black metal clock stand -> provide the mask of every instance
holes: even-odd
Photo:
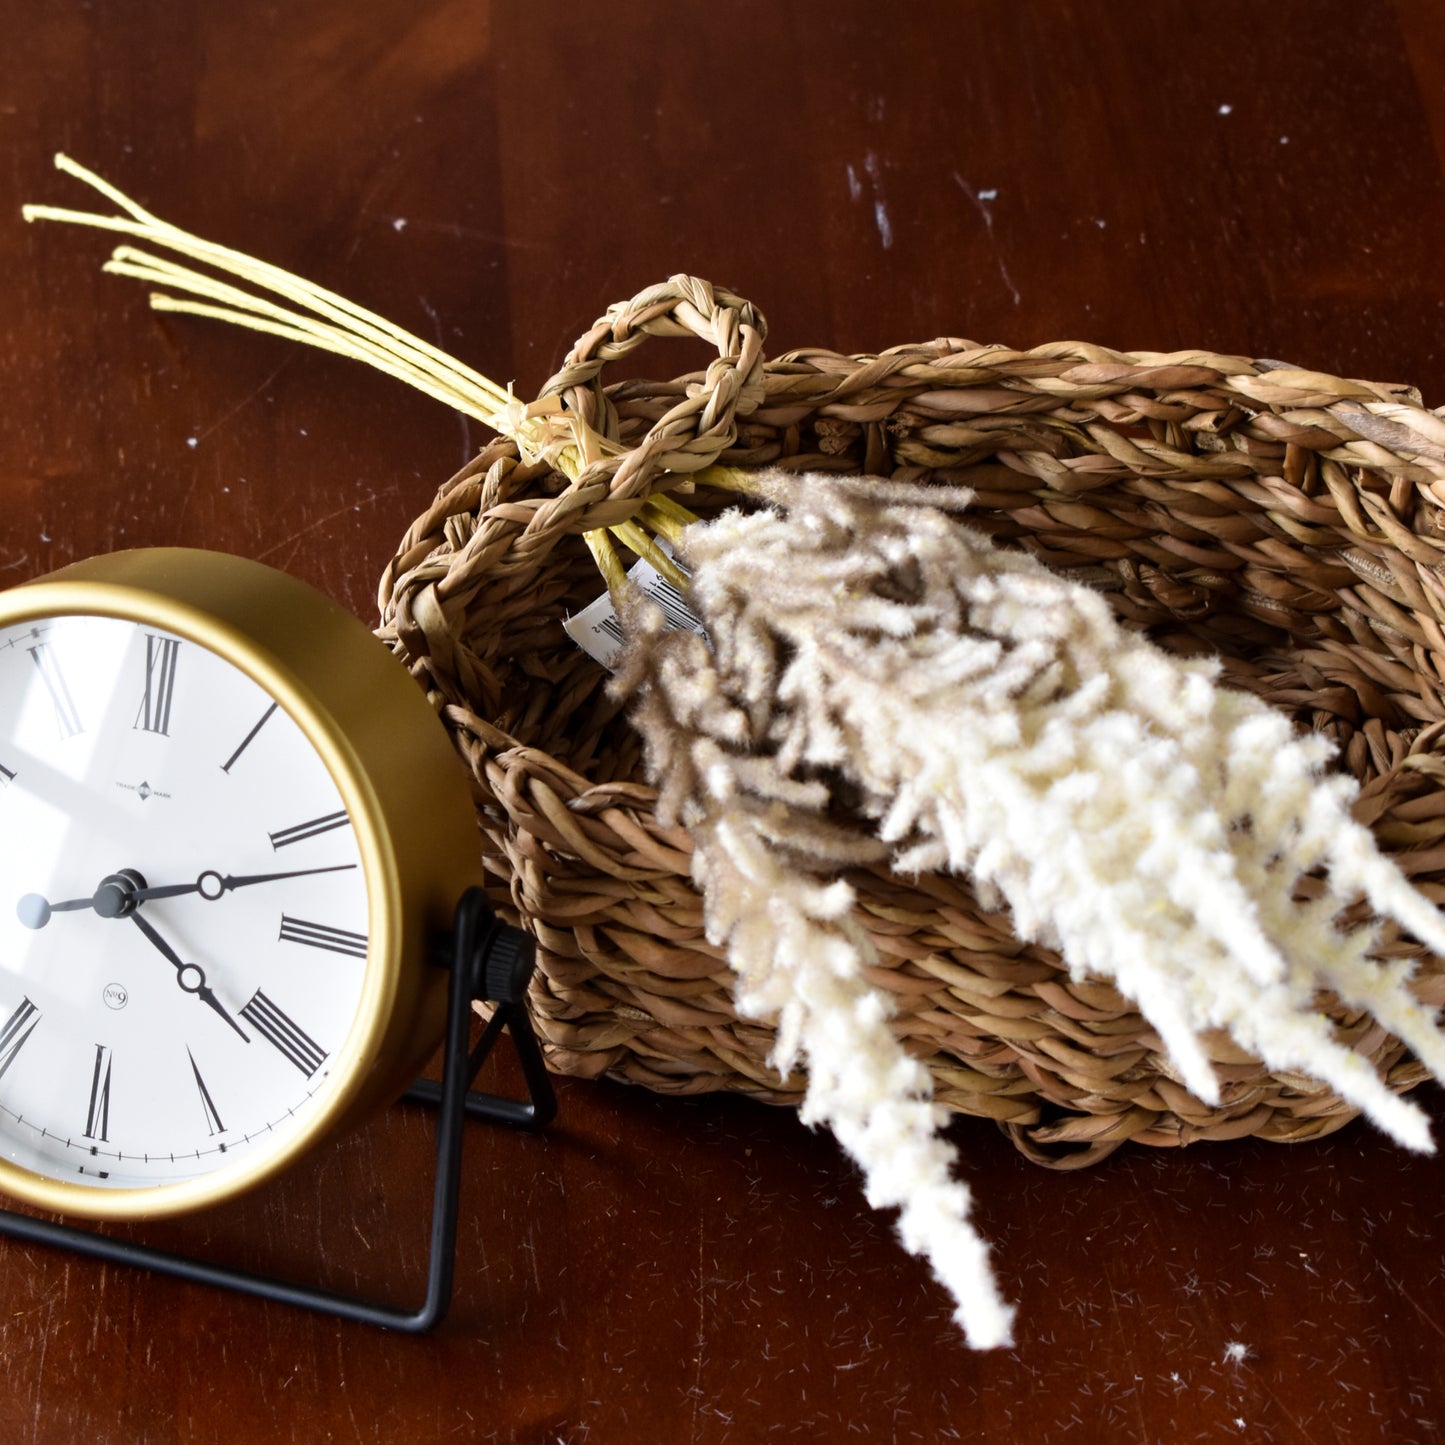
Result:
[[[0,1210],[0,1234],[106,1261],[143,1268],[191,1281],[392,1329],[422,1334],[437,1325],[446,1313],[452,1295],[464,1118],[472,1117],[537,1129],[555,1116],[555,1098],[523,1000],[533,966],[534,948],[526,933],[498,921],[481,889],[470,889],[458,904],[454,933],[444,961],[451,972],[442,1082],[419,1081],[403,1098],[437,1106],[436,1164],[426,1296],[419,1308],[411,1309],[231,1268],[7,1210]],[[521,1100],[469,1090],[470,1086],[504,1029],[510,1033],[529,1095]],[[473,1000],[497,1004],[476,1046],[468,1050]]]

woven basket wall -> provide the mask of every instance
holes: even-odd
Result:
[[[581,532],[628,519],[653,490],[666,490],[703,515],[730,501],[688,480],[711,462],[966,483],[978,496],[965,521],[1104,591],[1122,618],[1173,651],[1222,655],[1227,678],[1331,737],[1363,790],[1356,813],[1428,897],[1445,899],[1445,572],[1445,424],[1409,388],[1349,381],[1262,361],[1206,353],[1130,354],[1072,342],[1015,351],[947,338],[864,357],[803,350],[766,362],[762,317],[738,296],[679,276],[613,309],[584,335],[542,394],[563,397],[570,415],[625,450],[592,463],[574,483],[499,440],[450,481],[409,531],[380,585],[384,634],[434,696],[472,773],[488,873],[540,944],[531,1007],[553,1068],[685,1094],[726,1088],[781,1102],[801,1097],[801,1079],[780,1080],[766,1065],[772,1033],[734,1014],[725,959],[702,938],[701,901],[689,882],[690,839],[657,823],[632,729],[606,694],[607,674],[564,635],[561,621],[603,590]],[[897,1030],[932,1069],[938,1098],[951,1109],[996,1120],[1031,1158],[1065,1168],[1091,1163],[1129,1139],[1159,1147],[1250,1134],[1287,1142],[1322,1135],[1352,1117],[1336,1096],[1309,1079],[1272,1073],[1222,1039],[1212,1042],[1225,1100],[1211,1110],[1181,1088],[1155,1034],[1109,984],[1071,982],[1055,953],[1016,941],[1005,917],[981,910],[965,880],[940,876],[911,881],[882,872],[856,877],[861,915],[885,962],[875,979],[897,997]],[[718,352],[708,370],[666,382],[606,382],[606,367],[651,336],[696,335]],[[1394,1039],[1324,996],[1341,1032],[1401,1089],[1425,1077]],[[1417,989],[1429,1003],[1445,1002],[1445,968],[1424,958]],[[1387,933],[1384,954],[1419,951]]]

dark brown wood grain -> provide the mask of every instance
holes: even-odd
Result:
[[[1135,349],[1206,347],[1415,386],[1445,403],[1445,9],[1429,0],[1186,4],[970,3],[490,4],[448,0],[0,5],[0,582],[18,582],[83,555],[129,545],[181,543],[240,551],[294,572],[370,619],[377,577],[408,522],[482,441],[481,427],[348,363],[196,321],[155,319],[130,284],[100,275],[103,238],[19,221],[24,200],[83,201],[49,166],[63,148],[174,221],[331,285],[529,395],[606,305],[678,270],[706,276],[749,296],[770,319],[769,354],[808,344],[860,351],[947,334],[1020,345],[1072,337]],[[965,1351],[941,1291],[898,1247],[835,1146],[784,1112],[727,1100],[665,1100],[608,1085],[564,1082],[559,1124],[543,1138],[470,1127],[456,1307],[434,1338],[407,1339],[7,1244],[0,1246],[0,1437],[7,1441],[691,1441],[1436,1441],[1445,1428],[1445,1165],[1406,1155],[1361,1126],[1296,1150],[1251,1142],[1123,1153],[1087,1173],[1046,1174],[984,1123],[953,1127],[1007,1291],[1020,1303],[1019,1347],[985,1357]],[[419,1291],[430,1171],[427,1115],[400,1107],[263,1193],[212,1215],[140,1233],[211,1255],[407,1298]],[[697,363],[701,348],[652,344],[627,365],[669,377]]]

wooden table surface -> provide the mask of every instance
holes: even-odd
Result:
[[[326,283],[529,395],[606,305],[681,270],[747,294],[770,319],[770,353],[808,344],[861,352],[947,333],[1022,346],[1072,337],[1130,349],[1212,348],[1417,387],[1445,403],[1445,7],[1425,0],[1216,0],[1216,4],[952,3],[481,3],[477,0],[0,1],[0,582],[18,582],[95,551],[175,542],[241,551],[309,580],[369,621],[378,575],[407,524],[483,438],[479,426],[350,363],[194,320],[158,321],[131,284],[100,275],[103,237],[20,222],[22,201],[84,202],[49,160],[64,149],[175,222]],[[1362,1126],[1295,1149],[1247,1142],[1121,1153],[1084,1174],[1042,1172],[978,1120],[954,1126],[1005,1289],[1020,1305],[1017,1348],[980,1356],[962,1346],[942,1291],[896,1244],[835,1145],[783,1111],[726,1099],[671,1101],[609,1084],[562,1081],[560,1121],[542,1137],[469,1127],[456,1304],[434,1337],[406,1338],[12,1244],[0,1245],[0,1441],[699,1441],[1435,1441],[1445,1438],[1445,1162],[1408,1156]],[[243,1204],[146,1234],[225,1259],[408,1298],[420,1290],[431,1122],[400,1107]],[[645,349],[640,367],[671,377],[699,360],[684,346]]]

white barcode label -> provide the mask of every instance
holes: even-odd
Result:
[[[580,612],[566,619],[564,625],[565,631],[580,647],[607,669],[614,670],[623,645],[624,634],[609,594],[604,594]],[[704,635],[705,629],[674,585],[648,562],[640,560],[627,572],[628,580],[661,608],[670,630],[688,630]]]

